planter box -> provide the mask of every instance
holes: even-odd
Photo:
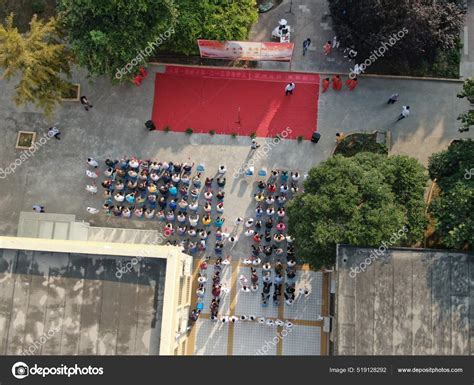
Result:
[[[71,87],[71,91],[70,95],[63,95],[65,96],[60,99],[64,102],[78,102],[80,99],[80,84],[72,84]]]
[[[36,137],[36,133],[34,132],[20,131],[18,133],[16,144],[15,148],[19,149],[26,150],[31,148],[35,142]]]

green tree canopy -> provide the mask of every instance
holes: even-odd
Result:
[[[431,178],[436,180],[441,190],[440,195],[432,201],[430,212],[434,217],[436,222],[436,230],[441,239],[441,244],[449,248],[473,250],[474,241],[474,141],[470,140],[452,142],[447,150],[432,155],[429,162],[429,173]]]
[[[62,42],[58,26],[58,18],[52,18],[46,22],[38,20],[35,14],[30,23],[30,30],[24,34],[19,33],[18,29],[13,26],[13,14],[7,17],[5,25],[0,25],[0,66],[5,69],[2,78],[9,79],[16,75],[20,76],[20,81],[15,87],[14,101],[19,105],[30,103],[43,110],[47,116],[51,116],[56,105],[61,102],[61,96],[72,86],[64,78],[70,76],[70,66],[71,56],[67,48]]]
[[[333,157],[311,170],[304,186],[304,193],[291,200],[288,206],[289,224],[289,232],[294,238],[300,257],[315,268],[332,265],[335,260],[336,244],[341,243],[354,245],[379,247],[383,241],[388,242],[395,233],[407,226],[408,232],[405,237],[399,238],[397,244],[415,242],[422,239],[426,225],[425,210],[423,195],[427,179],[423,168],[416,160],[403,156],[388,156],[371,153],[359,153],[353,157],[347,158],[340,156]]]
[[[463,85],[463,89],[457,96],[462,99],[465,98],[469,101],[470,105],[470,109],[459,116],[458,118],[461,122],[461,126],[458,131],[462,132],[469,131],[470,126],[474,126],[474,79],[470,78],[465,81]]]
[[[223,40],[246,40],[251,27],[258,19],[258,12],[255,0],[201,0],[197,1],[189,0],[180,0],[177,4],[179,15],[176,31],[178,38],[166,44],[166,49],[173,52],[189,55],[198,53],[197,39]]]
[[[343,46],[354,46],[359,53],[360,63],[369,58],[373,50],[379,48],[385,42],[400,31],[407,31],[400,40],[388,48],[384,57],[388,60],[416,67],[424,60],[434,61],[437,49],[452,49],[456,47],[460,31],[463,25],[464,10],[458,1],[448,0],[435,1],[413,0],[329,0],[329,6],[335,30]]]
[[[68,32],[70,44],[79,64],[87,69],[91,75],[108,75],[114,79],[117,72],[139,56],[142,51],[161,36],[175,27],[177,12],[173,0],[136,0],[132,1],[124,0],[59,0],[59,9],[62,13],[65,26]],[[147,56],[142,54],[139,63],[144,64],[148,63]],[[132,76],[139,71],[134,64],[132,72],[127,72],[127,76]],[[177,39],[177,36],[171,36],[170,39]]]

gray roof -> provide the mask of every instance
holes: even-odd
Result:
[[[131,257],[123,257],[0,249],[0,355],[24,354],[61,355],[135,355],[158,354],[159,350],[166,263],[165,259],[145,258],[135,261],[122,276],[116,274],[119,260],[124,264],[131,261]]]
[[[474,256],[470,254],[437,250],[397,248],[392,248],[377,256],[372,249],[339,245],[337,253],[337,275],[335,327],[335,354],[342,355],[469,355],[474,352],[471,348],[474,328]],[[375,258],[364,271],[357,273],[352,269],[371,256]]]

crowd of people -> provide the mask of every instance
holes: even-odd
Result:
[[[241,293],[256,293],[260,290],[261,306],[266,307],[271,303],[275,306],[279,306],[283,296],[286,305],[291,306],[295,303],[296,280],[297,273],[296,266],[296,255],[293,239],[287,232],[287,225],[285,205],[294,194],[298,193],[301,176],[297,171],[292,172],[285,170],[272,170],[267,181],[261,180],[256,183],[254,194],[255,210],[255,215],[249,218],[237,217],[234,221],[234,229],[233,234],[225,234],[222,245],[229,244],[229,253],[240,238],[236,235],[240,230],[242,236],[250,240],[251,246],[251,252],[240,262],[250,267],[250,276],[240,275],[239,280]],[[210,320],[223,322],[252,321],[258,320],[254,315],[231,316],[218,314],[222,296],[229,292],[227,285],[221,281],[224,269],[231,263],[231,255],[222,259],[222,250],[216,253],[216,260],[212,277],[210,311]],[[197,307],[191,313],[190,320],[197,320],[204,307],[204,300],[210,256],[203,259],[199,267],[197,298]],[[309,295],[309,290],[302,288],[300,295]],[[262,322],[269,325],[274,321],[269,319]],[[274,324],[281,326],[279,321]]]
[[[251,251],[241,262],[250,267],[250,276],[241,275],[239,279],[241,293],[256,293],[260,291],[261,304],[264,308],[271,303],[278,307],[282,299],[289,306],[294,305],[296,286],[296,255],[293,240],[287,231],[286,204],[291,197],[299,191],[301,176],[298,171],[272,170],[267,180],[256,181],[254,193],[255,215],[249,218],[237,217],[234,221],[232,234],[224,229],[224,205],[226,178],[226,165],[219,165],[214,177],[204,177],[202,164],[194,171],[194,163],[159,162],[134,158],[123,158],[118,160],[106,159],[102,183],[105,200],[102,208],[107,214],[115,217],[162,221],[162,231],[169,244],[179,244],[190,254],[198,253],[204,256],[199,265],[198,287],[196,293],[198,306],[189,317],[195,321],[203,309],[209,270],[212,265],[209,308],[211,320],[236,322],[235,316],[218,316],[222,296],[228,293],[230,289],[222,279],[224,270],[231,262],[231,252],[240,236],[250,241]],[[94,158],[88,158],[86,174],[93,181],[85,187],[92,194],[98,193],[95,181],[99,176],[99,164]],[[241,320],[256,320],[255,316],[242,316]],[[213,234],[213,251],[207,242]],[[94,214],[100,210],[88,207],[88,211]],[[210,264],[211,254],[215,254],[215,262]]]

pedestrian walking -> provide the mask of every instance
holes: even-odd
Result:
[[[259,148],[260,146],[255,139],[252,139],[251,144],[251,150],[255,150]]]
[[[324,55],[329,55],[332,51],[332,45],[331,41],[328,41],[324,44],[323,49]]]
[[[397,121],[401,121],[400,120],[405,118],[409,116],[410,112],[410,106],[402,106],[402,110],[401,113],[398,118]]]
[[[95,168],[98,168],[98,162],[93,158],[88,158],[87,161],[88,165]]]
[[[32,206],[33,211],[35,211],[37,213],[43,213],[45,212],[44,207],[45,206],[37,205],[36,204]]]
[[[303,45],[303,56],[305,56],[305,54],[308,48],[311,44],[311,40],[310,38],[306,38],[308,39],[304,40]]]
[[[342,81],[339,75],[334,75],[332,79],[332,86],[334,90],[339,91],[342,89]]]
[[[332,44],[332,48],[339,48],[340,43],[337,39],[337,36],[334,36],[333,39]]]
[[[399,95],[400,94],[396,93],[392,95],[391,95],[387,102],[387,104],[395,104],[395,103],[398,99]]]
[[[50,137],[54,137],[58,140],[60,140],[60,134],[61,134],[58,128],[56,127],[50,127],[48,131],[48,136]]]
[[[80,99],[81,104],[82,104],[87,112],[89,110],[89,108],[93,108],[93,105],[90,104],[86,96],[81,96]]]
[[[322,87],[323,85],[322,93],[326,92],[329,87],[330,83],[330,79],[329,78],[325,78],[324,80],[323,78]]]
[[[288,83],[285,88],[285,96],[289,96],[287,95],[290,94],[292,95],[294,90],[296,86],[296,84],[292,82],[293,83]]]

